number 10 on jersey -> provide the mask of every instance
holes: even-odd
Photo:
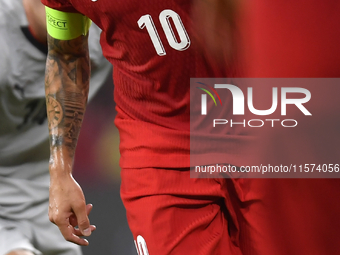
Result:
[[[190,45],[190,40],[188,35],[178,14],[171,10],[167,9],[160,12],[159,19],[169,44],[173,49],[180,51],[186,50]],[[158,55],[162,56],[167,55],[162,42],[157,31],[152,18],[149,14],[143,16],[138,20],[138,24],[141,29],[146,28],[149,35],[153,44]],[[172,19],[173,23],[178,35],[179,39],[178,41],[176,37],[173,29],[170,23],[170,19]]]

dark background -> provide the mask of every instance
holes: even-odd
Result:
[[[119,136],[117,128],[113,124],[114,118],[116,114],[113,99],[113,83],[110,75],[109,79],[96,95],[89,103],[87,108],[77,148],[75,161],[74,176],[83,189],[87,203],[92,203],[94,207],[90,215],[91,224],[96,225],[97,229],[91,236],[87,238],[90,243],[88,247],[83,248],[84,255],[137,255],[135,248],[132,235],[128,227],[124,206],[121,201],[119,192],[120,186],[119,145]]]

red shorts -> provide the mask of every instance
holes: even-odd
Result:
[[[340,243],[338,239],[340,231],[340,203],[337,202],[340,196],[340,179],[197,179],[190,178],[190,173],[188,169],[148,169],[126,169],[122,170],[121,196],[127,211],[127,219],[140,255],[166,255],[170,254],[183,255],[302,255],[329,255],[340,254]]]
[[[146,168],[142,169],[128,169],[122,170],[121,196],[127,211],[127,219],[140,255],[184,254],[207,255],[232,255],[251,254],[253,240],[248,232],[255,228],[257,222],[248,217],[251,210],[258,202],[255,198],[248,180],[244,179],[233,180],[229,179],[198,179],[190,178],[190,171],[186,169],[163,169]]]

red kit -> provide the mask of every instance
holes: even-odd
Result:
[[[339,236],[339,206],[335,206],[340,195],[338,181],[302,180],[216,179],[190,179],[189,167],[190,161],[190,78],[201,77],[237,77],[234,58],[227,54],[218,59],[211,48],[202,46],[208,44],[210,38],[204,38],[206,30],[198,24],[207,24],[217,16],[203,17],[209,10],[209,2],[205,11],[197,12],[195,4],[210,1],[170,0],[166,1],[156,0],[147,1],[139,0],[41,0],[45,5],[58,10],[69,12],[79,12],[87,16],[102,29],[101,43],[105,57],[114,65],[114,97],[118,114],[115,121],[120,133],[120,141],[122,176],[121,195],[126,208],[128,221],[140,255],[199,255],[299,255],[340,254],[339,242],[335,239]],[[247,68],[241,71],[252,77],[340,77],[339,3],[335,1],[273,1],[261,0],[252,2],[246,8],[246,18],[243,24],[247,26],[244,45],[247,52],[240,52],[246,58]],[[228,31],[228,27],[213,22],[209,30]],[[211,1],[211,4],[225,2],[229,1]]]

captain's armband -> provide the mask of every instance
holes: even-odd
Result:
[[[82,35],[86,35],[88,32],[91,24],[91,20],[87,17],[81,14],[77,13],[71,13],[63,12],[49,8],[50,7],[45,7],[46,11],[46,17],[47,31],[50,36],[56,39],[61,40],[71,40],[76,38]]]

